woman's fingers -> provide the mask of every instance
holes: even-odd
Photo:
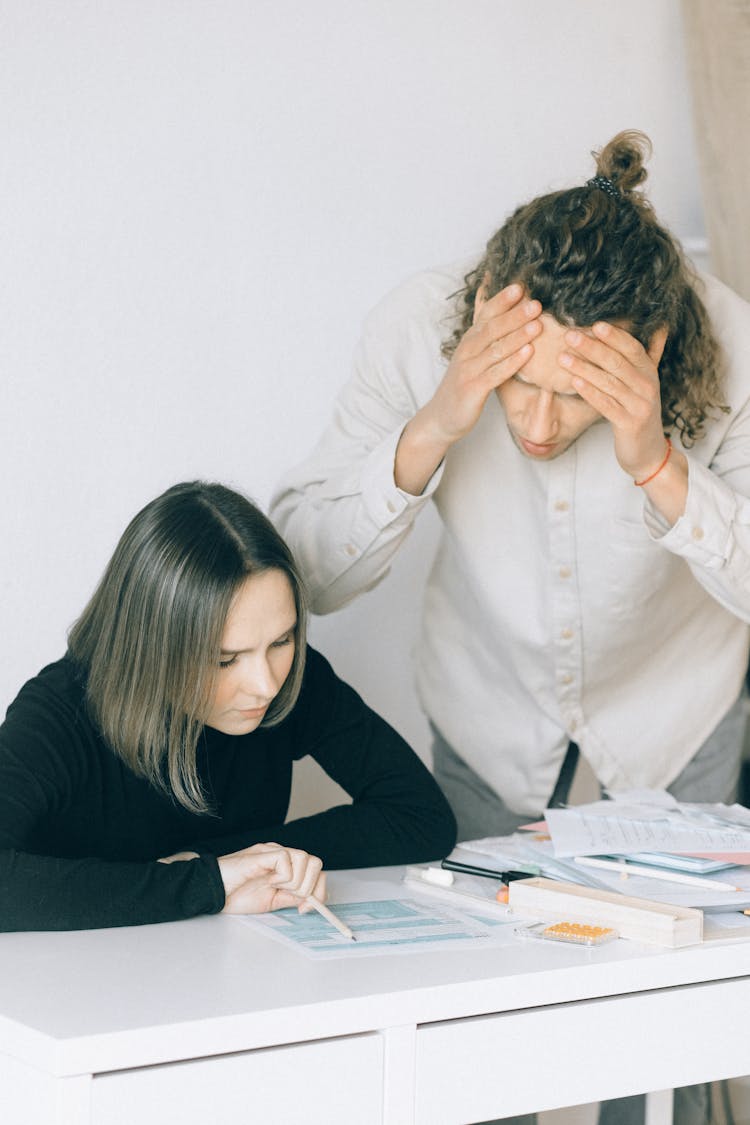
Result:
[[[286,849],[290,862],[291,872],[287,878],[276,880],[274,885],[278,888],[289,891],[303,898],[313,893],[322,869],[322,862],[319,857],[313,856],[303,851],[295,849]]]
[[[321,871],[318,876],[314,885],[308,896],[305,896],[305,900],[299,904],[298,908],[300,913],[306,913],[315,909],[306,901],[308,897],[313,897],[320,902],[325,902],[327,898],[326,873]]]
[[[256,845],[219,858],[218,863],[225,890],[225,912],[253,913],[299,905],[300,900],[314,894],[318,897],[325,894],[325,877],[322,872],[322,860],[299,849],[286,848],[273,842]]]

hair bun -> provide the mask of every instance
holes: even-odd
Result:
[[[596,161],[596,175],[606,177],[623,193],[631,191],[646,180],[648,174],[644,165],[652,153],[652,146],[649,138],[642,132],[635,130],[627,130],[619,133],[600,150],[594,150],[592,154]]]

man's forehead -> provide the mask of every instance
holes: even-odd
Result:
[[[558,379],[554,376],[558,373],[549,372],[549,378],[543,374],[533,379],[529,377],[523,372],[519,372],[516,377],[517,381],[522,384],[540,390],[550,391],[557,395],[564,397],[573,397],[580,398],[579,394],[572,385],[571,378],[567,372],[560,370]]]
[[[529,360],[520,370],[516,378],[519,382],[530,385],[562,395],[578,396],[572,384],[572,375],[559,365],[559,356],[563,350],[574,350],[565,342],[565,335],[572,327],[588,335],[593,336],[590,326],[564,326],[548,313],[542,313],[539,319],[542,326],[542,333],[533,340],[534,352]]]

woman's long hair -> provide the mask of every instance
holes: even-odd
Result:
[[[245,497],[219,484],[192,482],[175,485],[142,509],[128,525],[93,596],[69,633],[69,653],[87,676],[87,707],[109,745],[136,773],[175,797],[185,808],[195,812],[210,812],[199,780],[196,761],[198,743],[219,668],[222,635],[232,600],[247,577],[270,570],[282,570],[291,584],[297,611],[294,660],[287,678],[263,720],[266,726],[281,722],[293,708],[300,689],[305,657],[306,612],[303,585],[290,551],[267,517]]]
[[[650,141],[642,132],[619,132],[596,156],[596,175],[584,185],[541,196],[518,208],[491,238],[481,261],[467,276],[459,297],[459,325],[443,345],[443,354],[449,359],[464,333],[472,324],[476,294],[481,287],[489,298],[511,282],[519,282],[561,325],[586,327],[598,320],[619,321],[646,347],[658,328],[666,326],[669,334],[659,368],[662,402],[662,422],[666,431],[676,430],[687,447],[700,437],[710,413],[727,410],[722,396],[722,356],[699,292],[701,284],[674,237],[658,223],[649,202],[638,188],[646,179],[645,162],[651,151]]]

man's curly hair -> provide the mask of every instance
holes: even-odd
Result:
[[[677,432],[687,448],[701,436],[707,417],[717,411],[728,411],[722,396],[723,364],[720,348],[698,290],[701,284],[674,237],[658,223],[650,203],[637,188],[646,178],[645,161],[651,153],[651,142],[642,132],[624,131],[615,136],[595,157],[596,175],[610,182],[600,186],[593,180],[582,186],[541,196],[518,208],[488,242],[484,257],[465,278],[465,287],[459,292],[458,327],[442,346],[444,357],[450,358],[463,334],[472,325],[476,294],[481,287],[489,298],[512,282],[519,282],[561,325],[587,327],[599,320],[620,321],[646,347],[657,329],[666,325],[669,334],[659,368],[664,430]]]

